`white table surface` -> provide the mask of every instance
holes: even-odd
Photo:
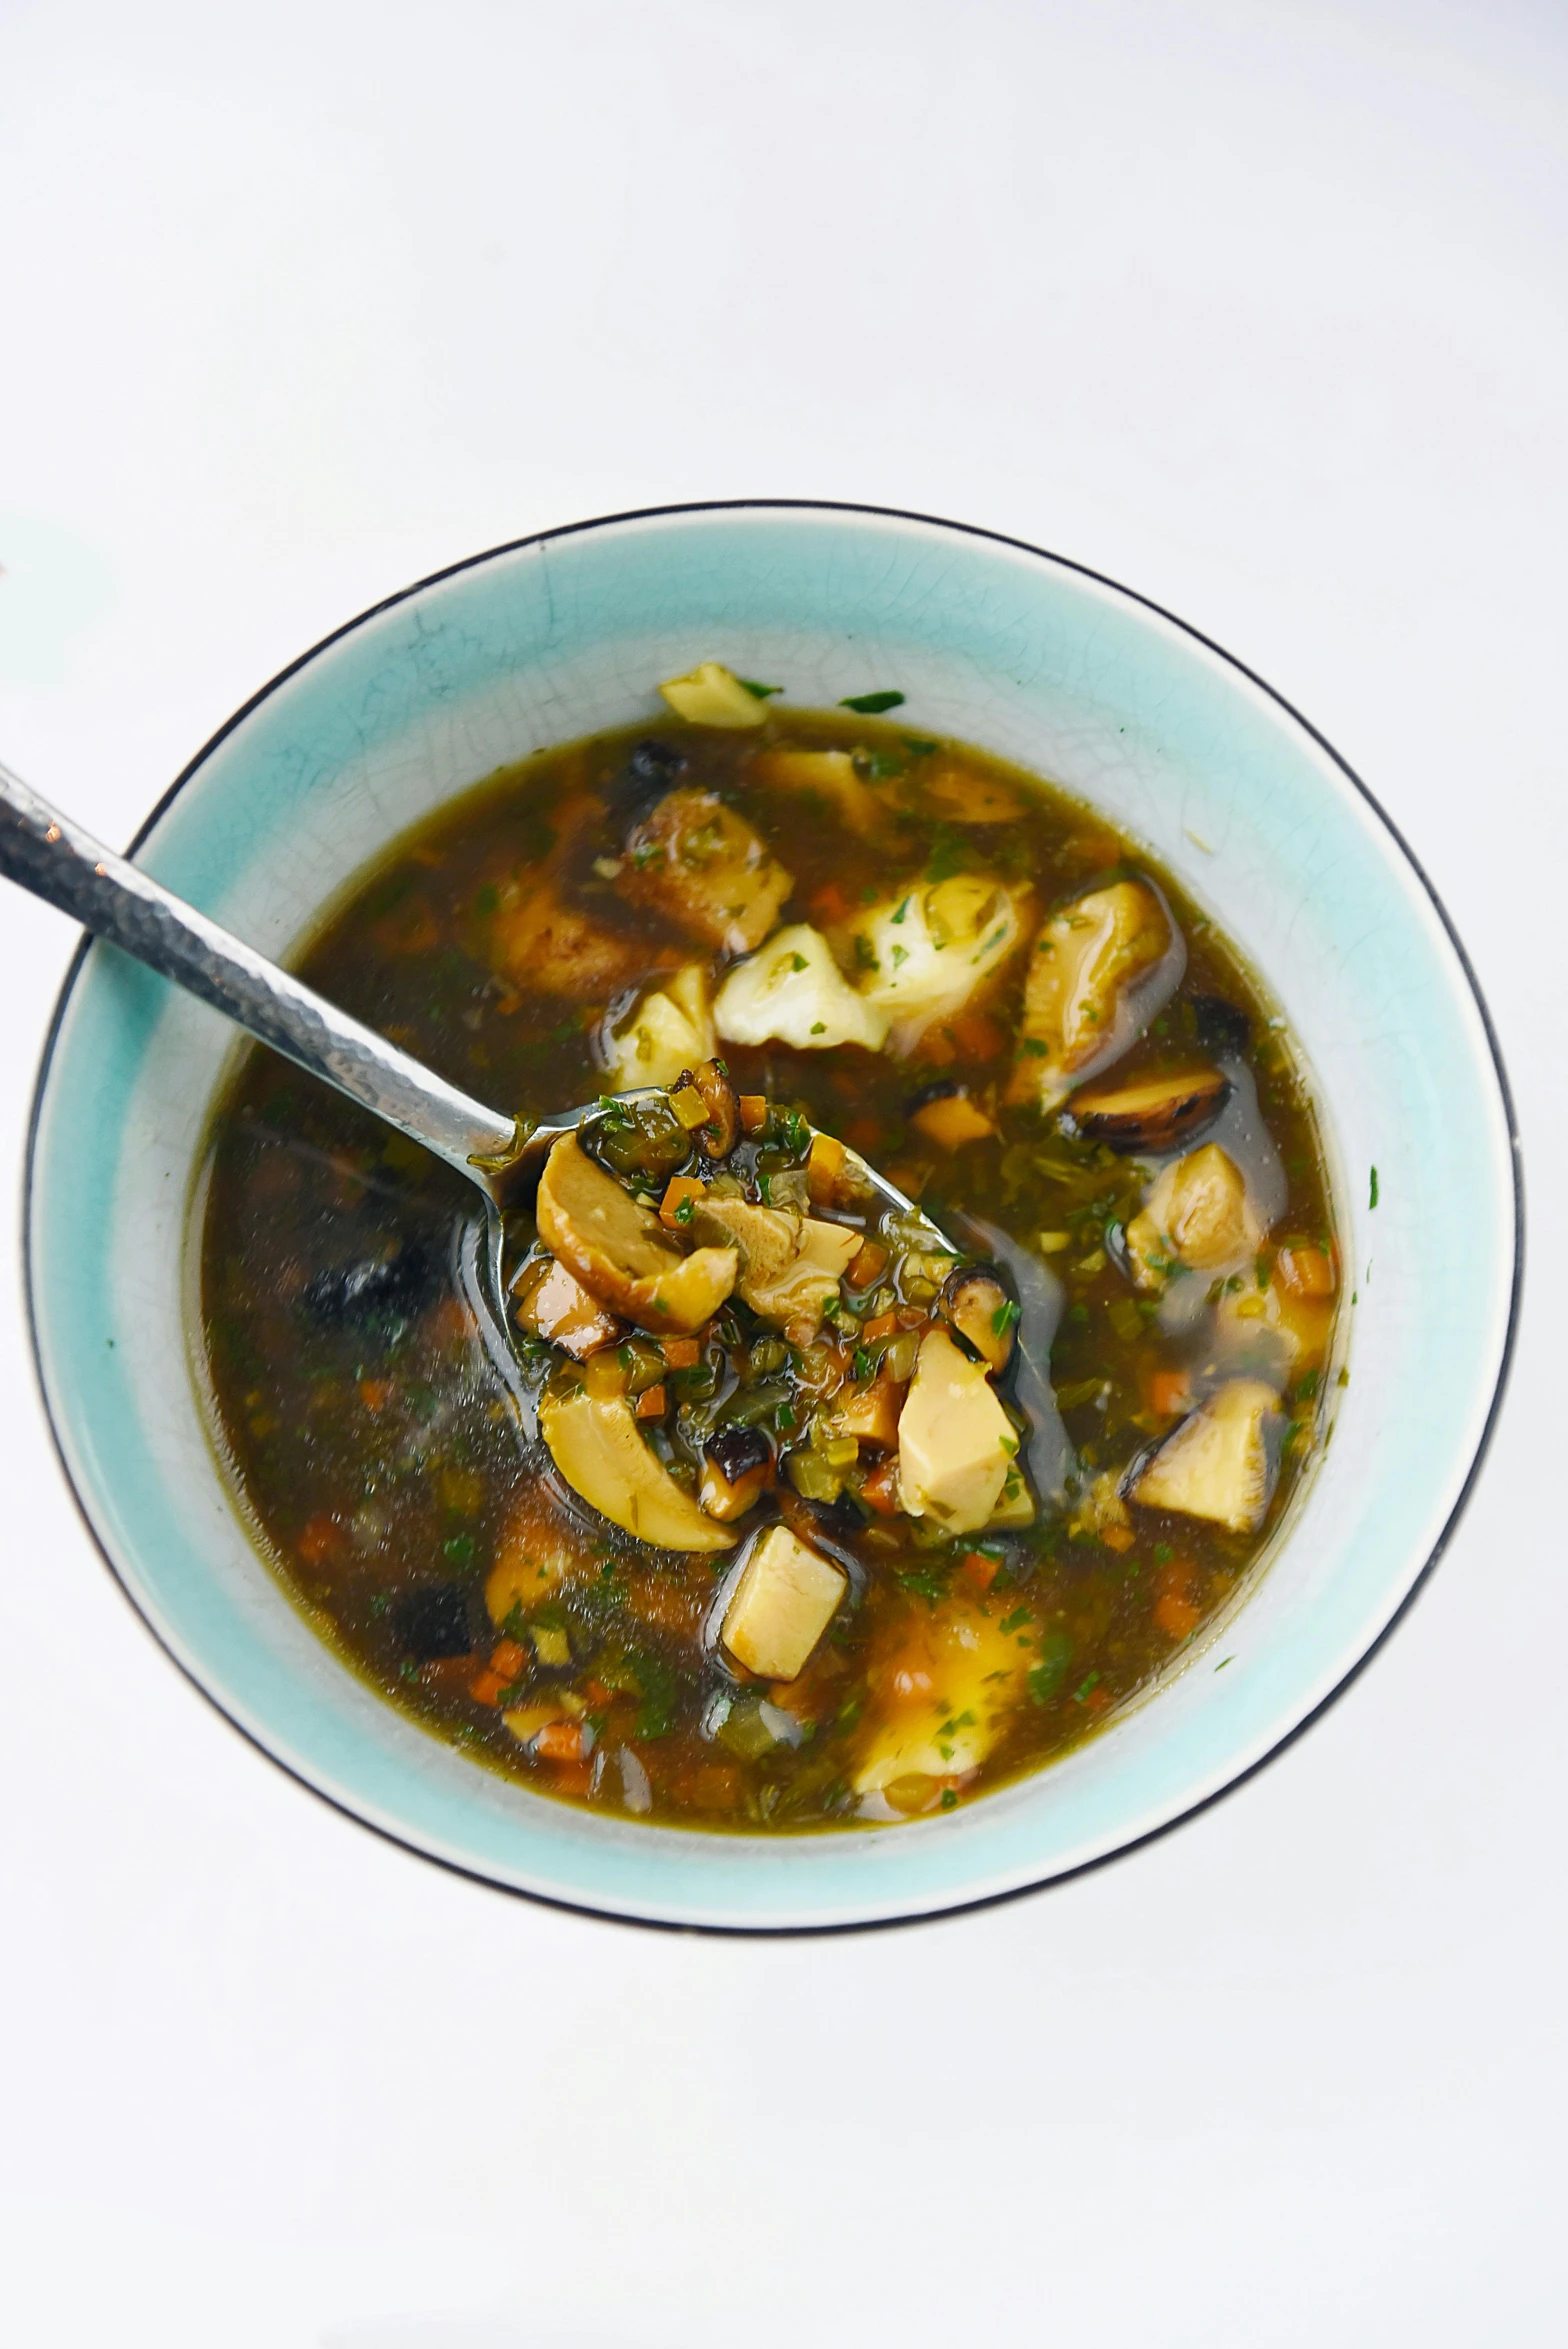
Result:
[[[21,2349],[496,2349],[1023,2339],[1185,2349],[1561,2342],[1568,2319],[1562,2243],[1566,1561],[1561,1536],[1565,1163],[1562,1013],[1551,990],[1564,947],[1565,188],[1568,16],[1550,1],[848,0],[203,6],[6,3],[0,33],[0,754],[116,842],[249,691],[340,619],[434,566],[535,527],[651,502],[762,491],[900,504],[998,527],[1104,568],[1211,632],[1303,708],[1371,784],[1425,861],[1473,953],[1510,1058],[1531,1175],[1535,1259],[1511,1396],[1478,1496],[1430,1590],[1371,1670],[1312,1733],[1237,1795],[1130,1861],[992,1913],[889,1935],[764,1946],[652,1935],[550,1913],[443,1875],[337,1817],[251,1753],[185,1685],[113,1592],[49,1453],[24,1340],[13,1249],[0,1256],[1,2331]],[[15,1183],[37,1050],[73,940],[57,917],[11,893],[0,900],[0,1158]]]

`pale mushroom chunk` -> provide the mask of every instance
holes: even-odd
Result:
[[[860,1794],[902,1790],[899,1781],[963,1777],[983,1764],[1010,1719],[1037,1651],[1032,1640],[1001,1628],[1008,1612],[999,1606],[988,1612],[964,1599],[950,1599],[936,1610],[912,1615],[893,1648],[877,1656],[870,1724],[852,1782]]]
[[[858,916],[848,931],[863,998],[886,1017],[888,1049],[905,1058],[932,1023],[953,1017],[988,991],[1022,943],[1030,895],[984,875],[965,874],[911,888]]]
[[[717,1044],[704,967],[694,963],[677,972],[663,989],[648,994],[622,1024],[604,1039],[605,1064],[612,1092],[674,1085],[683,1072],[712,1057]]]
[[[552,1258],[529,1265],[516,1287],[514,1305],[517,1318],[527,1330],[582,1361],[620,1336],[621,1325],[564,1265]]]
[[[713,1010],[718,1034],[733,1044],[758,1045],[772,1038],[800,1049],[831,1049],[849,1042],[879,1051],[887,1034],[888,1018],[846,983],[825,937],[810,925],[798,924],[779,930],[760,950],[736,966],[723,981]]]
[[[1260,1379],[1235,1379],[1220,1388],[1182,1422],[1154,1456],[1131,1490],[1136,1503],[1209,1520],[1242,1535],[1257,1531],[1266,1513],[1278,1471],[1279,1393]]]
[[[509,1511],[484,1588],[485,1605],[494,1624],[501,1625],[516,1607],[525,1612],[549,1598],[555,1590],[574,1581],[587,1580],[597,1573],[602,1544],[589,1545],[562,1517],[538,1481],[521,1485]]]
[[[734,1545],[735,1534],[706,1515],[644,1443],[631,1403],[623,1396],[598,1397],[580,1389],[567,1397],[545,1393],[539,1408],[539,1431],[561,1476],[573,1491],[611,1522],[654,1547],[682,1551],[718,1551]]]
[[[841,1569],[780,1524],[769,1528],[757,1541],[743,1567],[725,1611],[721,1635],[726,1649],[745,1669],[771,1681],[791,1681],[802,1671],[848,1588],[848,1578]]]
[[[708,660],[688,674],[662,682],[658,690],[673,712],[688,723],[716,729],[747,729],[762,726],[766,717],[765,697],[756,694],[723,664]]]
[[[1255,1256],[1267,1229],[1251,1202],[1243,1175],[1223,1147],[1210,1143],[1166,1166],[1157,1177],[1143,1210],[1126,1226],[1125,1244],[1139,1287],[1156,1292],[1180,1269],[1211,1272],[1227,1271]]]
[[[977,1530],[992,1522],[1011,1475],[1021,1485],[1017,1469],[1018,1437],[988,1379],[986,1368],[963,1353],[944,1329],[933,1329],[923,1338],[910,1388],[898,1423],[900,1504],[908,1515],[930,1517],[952,1536]]]
[[[766,1207],[710,1193],[695,1205],[693,1229],[704,1242],[730,1245],[740,1262],[734,1286],[745,1303],[797,1344],[809,1343],[820,1329],[828,1299],[838,1294],[842,1277],[863,1243],[861,1232],[783,1208]]]
[[[564,900],[553,878],[543,877],[514,903],[504,904],[494,917],[490,928],[490,955],[496,970],[531,994],[542,993],[578,1002],[598,1002],[648,977],[650,967],[668,959],[642,940],[617,934],[595,920],[590,913]]]
[[[652,908],[679,929],[708,944],[737,954],[754,950],[773,927],[779,909],[793,886],[792,876],[773,857],[755,828],[712,791],[684,786],[665,795],[632,834],[615,885],[628,901]]]
[[[1008,1098],[1049,1110],[1059,1105],[1078,1081],[1106,1065],[1132,1042],[1139,1022],[1151,1018],[1179,982],[1185,959],[1183,944],[1159,897],[1146,882],[1122,881],[1080,897],[1054,914],[1041,929],[1029,961],[1019,1047]]]
[[[535,1213],[542,1241],[586,1289],[615,1312],[658,1335],[684,1335],[698,1330],[732,1291],[739,1262],[733,1246],[701,1247],[689,1256],[680,1252],[666,1235],[655,1213],[638,1202],[583,1151],[574,1133],[554,1143],[539,1184]]]
[[[814,799],[823,810],[836,813],[850,828],[864,837],[875,833],[886,815],[887,805],[860,770],[851,752],[782,746],[758,751],[749,770],[750,777],[771,788],[800,795],[809,804]]]

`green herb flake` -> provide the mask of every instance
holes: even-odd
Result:
[[[760,701],[781,693],[785,690],[781,685],[768,684],[754,680],[741,678],[737,680],[747,692]]]
[[[902,705],[907,697],[899,690],[879,690],[860,695],[844,697],[838,705],[862,715],[877,715]]]
[[[1374,1211],[1379,1205],[1379,1182],[1378,1171],[1375,1165],[1370,1168],[1369,1209]]]
[[[900,739],[913,756],[922,757],[932,755],[940,748],[939,744],[933,740],[904,736]]]

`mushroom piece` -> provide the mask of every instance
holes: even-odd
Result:
[[[907,1120],[924,1138],[951,1152],[973,1141],[990,1137],[998,1131],[993,1120],[970,1096],[967,1087],[954,1080],[938,1080],[915,1095],[906,1105]]]
[[[689,723],[717,729],[749,729],[761,726],[767,717],[765,698],[753,693],[732,671],[717,661],[706,661],[686,675],[665,681],[657,688],[672,710]]]
[[[867,780],[850,752],[839,750],[813,750],[783,745],[758,751],[749,769],[750,777],[775,789],[796,793],[824,809],[833,811],[854,831],[866,837],[877,831],[886,815],[887,804]]]
[[[713,1051],[715,1036],[705,966],[692,963],[675,974],[663,989],[648,994],[618,1028],[603,1035],[602,1051],[613,1092],[674,1085],[682,1072]]]
[[[900,1505],[911,1516],[929,1516],[949,1535],[974,1531],[990,1523],[1011,1477],[1023,1485],[1015,1465],[1020,1441],[991,1385],[985,1366],[962,1352],[948,1331],[937,1327],[923,1338],[910,1388],[898,1423]]]
[[[553,1145],[540,1180],[536,1204],[537,1223],[543,1241],[589,1291],[618,1314],[657,1334],[690,1334],[706,1323],[735,1286],[739,1260],[733,1246],[700,1247],[690,1255],[682,1254],[666,1236],[655,1213],[638,1202],[583,1151],[575,1134],[566,1134]]]
[[[650,907],[693,937],[736,954],[755,949],[773,926],[778,910],[793,886],[792,876],[774,859],[756,829],[713,792],[684,786],[667,794],[632,832],[615,885],[628,901]]]
[[[1035,1639],[1002,1628],[1008,1611],[998,1604],[992,1612],[957,1596],[934,1611],[923,1609],[909,1617],[892,1649],[872,1659],[872,1718],[853,1780],[857,1793],[904,1792],[901,1781],[916,1781],[907,1791],[915,1800],[898,1808],[923,1808],[919,1797],[936,1791],[917,1782],[966,1776],[986,1759],[1009,1721],[1030,1666],[1039,1660]]]
[[[739,1256],[739,1270],[734,1284],[743,1301],[797,1344],[808,1344],[820,1328],[827,1299],[838,1294],[840,1281],[863,1241],[861,1232],[781,1208],[765,1207],[729,1197],[716,1197],[711,1189],[694,1206],[692,1229],[709,1246],[726,1242]]]
[[[872,1051],[880,1050],[887,1033],[887,1018],[847,985],[825,936],[808,924],[794,924],[778,931],[761,950],[728,973],[713,1007],[718,1035],[739,1045],[759,1045],[773,1038],[803,1050],[830,1049],[845,1043],[857,1043]]]
[[[980,1358],[990,1373],[999,1376],[1007,1369],[1014,1349],[1014,1332],[1021,1310],[993,1268],[973,1266],[956,1270],[946,1278],[937,1301],[937,1310],[967,1349]]]
[[[1121,1154],[1142,1151],[1161,1153],[1177,1148],[1217,1117],[1232,1092],[1231,1080],[1215,1068],[1205,1068],[1138,1079],[1118,1087],[1085,1088],[1074,1094],[1063,1122],[1086,1139],[1102,1142]]]
[[[514,1312],[525,1328],[581,1361],[619,1337],[621,1325],[563,1263],[547,1257],[525,1267],[514,1289]]]
[[[864,974],[859,983],[862,997],[888,1019],[888,1047],[898,1058],[906,1057],[932,1023],[952,1017],[991,988],[1022,943],[1031,893],[1006,886],[990,875],[961,874],[937,883],[913,886],[857,918],[848,932],[854,957]]]
[[[1168,1510],[1218,1523],[1239,1534],[1255,1533],[1266,1512],[1278,1471],[1279,1393],[1262,1380],[1241,1378],[1222,1385],[1167,1438],[1134,1483],[1129,1497],[1142,1506]]]
[[[1266,1230],[1250,1202],[1244,1178],[1233,1160],[1218,1144],[1210,1143],[1162,1169],[1142,1210],[1126,1227],[1125,1248],[1140,1288],[1161,1290],[1172,1273],[1183,1267],[1204,1271],[1227,1270],[1255,1255]]]
[[[700,1498],[704,1512],[725,1523],[732,1522],[747,1512],[774,1481],[774,1459],[772,1445],[762,1429],[755,1427],[730,1427],[719,1430],[706,1444]]]
[[[501,1535],[495,1560],[484,1584],[484,1603],[494,1625],[502,1625],[515,1606],[526,1612],[562,1586],[595,1575],[603,1544],[588,1545],[552,1504],[545,1487],[535,1479],[520,1486]]]
[[[1009,1101],[1034,1104],[1047,1111],[1059,1106],[1076,1084],[1119,1056],[1176,988],[1185,966],[1185,944],[1158,891],[1146,880],[1126,880],[1086,894],[1058,910],[1042,928],[1029,961],[1019,1051],[1008,1093]]]
[[[925,798],[948,815],[965,824],[994,824],[1015,821],[1024,814],[1028,802],[1012,785],[973,769],[954,765],[940,765],[932,772],[920,774]]]
[[[611,1522],[654,1547],[680,1551],[714,1552],[732,1546],[735,1536],[704,1513],[647,1446],[640,1434],[632,1403],[623,1396],[599,1396],[582,1389],[568,1396],[545,1393],[539,1408],[539,1431],[561,1476],[574,1492]]]
[[[771,1681],[792,1681],[801,1672],[847,1590],[848,1576],[781,1523],[773,1525],[758,1539],[740,1574],[725,1610],[721,1635],[726,1649],[745,1669]]]
[[[701,1132],[701,1146],[708,1157],[721,1160],[733,1149],[739,1132],[739,1106],[737,1093],[723,1064],[709,1057],[693,1070],[692,1080],[708,1111],[708,1122]]]
[[[503,904],[490,925],[490,957],[497,970],[522,989],[579,1002],[598,1002],[646,978],[650,970],[675,959],[671,952],[651,947],[646,940],[623,936],[597,921],[590,913],[564,900],[552,874],[542,874],[516,904]]]

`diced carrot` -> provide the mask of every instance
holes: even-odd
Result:
[[[673,1337],[659,1341],[660,1351],[667,1366],[673,1369],[693,1368],[699,1360],[700,1350],[699,1341],[694,1337]]]
[[[373,1415],[381,1410],[394,1392],[394,1383],[391,1379],[376,1377],[365,1377],[358,1382],[358,1391],[365,1406]]]
[[[526,1668],[529,1660],[527,1652],[515,1639],[504,1638],[494,1647],[489,1660],[489,1668],[506,1684],[515,1681]]]
[[[896,1311],[888,1311],[872,1318],[863,1325],[861,1335],[864,1342],[896,1334],[899,1325]]]
[[[971,1586],[982,1593],[989,1590],[999,1571],[999,1560],[978,1551],[972,1551],[965,1555],[961,1562],[961,1571]]]
[[[621,1692],[612,1689],[591,1675],[581,1683],[582,1692],[588,1703],[597,1709],[613,1704]]]
[[[955,1150],[970,1142],[992,1135],[996,1130],[994,1123],[966,1094],[943,1094],[915,1111],[909,1123],[941,1148]]]
[[[1099,1538],[1103,1545],[1118,1553],[1125,1552],[1134,1546],[1137,1536],[1131,1527],[1112,1522],[1102,1523],[1099,1529]]]
[[[1149,1384],[1150,1407],[1159,1416],[1170,1416],[1186,1411],[1190,1398],[1190,1388],[1187,1373],[1181,1370],[1159,1369],[1152,1374]]]
[[[883,1129],[880,1121],[874,1117],[864,1116],[855,1119],[846,1125],[843,1137],[849,1145],[864,1155],[873,1155],[879,1147]]]
[[[1282,1284],[1299,1298],[1325,1298],[1334,1294],[1337,1284],[1337,1275],[1333,1259],[1317,1247],[1281,1247],[1275,1265]]]
[[[302,1529],[297,1542],[297,1551],[302,1562],[309,1567],[318,1568],[344,1548],[344,1532],[334,1518],[323,1513],[313,1516]]]
[[[555,1791],[580,1799],[587,1796],[591,1791],[593,1771],[591,1762],[556,1764],[551,1782]]]
[[[888,1250],[877,1241],[866,1239],[850,1262],[846,1276],[851,1286],[859,1288],[871,1286],[880,1276],[888,1263]]]
[[[468,1311],[459,1298],[452,1296],[439,1301],[429,1312],[425,1326],[431,1340],[439,1346],[457,1345],[471,1334],[475,1325]]]
[[[842,890],[836,882],[829,882],[820,887],[809,900],[810,908],[819,920],[831,923],[840,922],[847,918],[850,908]]]
[[[945,1026],[932,1025],[921,1037],[914,1050],[914,1059],[926,1065],[940,1067],[948,1065],[956,1058],[956,1048],[951,1039],[951,1030]]]
[[[843,1143],[832,1136],[819,1132],[813,1136],[807,1163],[807,1189],[812,1204],[820,1206],[831,1205],[845,1164],[845,1151]]]
[[[750,1137],[763,1131],[767,1121],[768,1103],[765,1095],[739,1094],[738,1099],[739,1114],[742,1131]]]
[[[1157,1627],[1175,1642],[1185,1640],[1195,1631],[1201,1618],[1200,1610],[1196,1605],[1172,1592],[1168,1592],[1157,1601],[1153,1611],[1153,1619]]]
[[[665,1385],[661,1382],[646,1389],[637,1397],[635,1405],[635,1417],[640,1421],[648,1421],[661,1418],[665,1415],[667,1399]]]
[[[487,1668],[477,1675],[470,1685],[470,1694],[477,1703],[489,1706],[497,1705],[508,1683],[493,1669]]]
[[[1083,1701],[1085,1710],[1095,1714],[1106,1709],[1113,1700],[1111,1691],[1101,1684],[1087,1693]]]
[[[868,1476],[860,1488],[860,1497],[880,1516],[891,1517],[899,1513],[899,1493],[896,1461],[890,1458]]]
[[[576,1722],[558,1721],[547,1724],[540,1729],[534,1741],[534,1751],[541,1758],[552,1762],[573,1763],[582,1759],[582,1730]]]
[[[673,1231],[682,1229],[690,1220],[690,1209],[684,1219],[677,1213],[686,1202],[696,1203],[703,1195],[705,1187],[698,1178],[678,1176],[671,1179],[661,1200],[658,1212],[661,1224]]]
[[[1002,1051],[1005,1039],[1001,1028],[988,1014],[978,1011],[964,1011],[953,1020],[948,1031],[961,1056],[978,1061],[987,1061],[996,1057]]]

